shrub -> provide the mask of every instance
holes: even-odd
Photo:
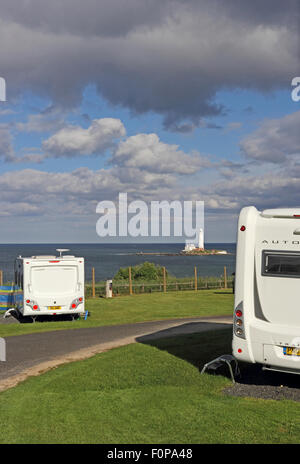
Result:
[[[131,274],[132,280],[139,281],[152,281],[161,280],[163,276],[163,267],[149,262],[145,262],[141,264],[131,267]],[[125,268],[120,268],[116,275],[114,276],[114,280],[118,281],[125,280],[129,280],[129,267]]]

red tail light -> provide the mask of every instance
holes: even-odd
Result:
[[[76,309],[79,305],[83,303],[83,297],[79,297],[72,301],[72,303],[71,303],[69,308],[70,310],[72,309]]]
[[[240,303],[234,312],[234,332],[237,337],[245,339],[244,323],[243,318],[243,308],[242,303]]]

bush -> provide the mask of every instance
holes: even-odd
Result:
[[[161,280],[163,276],[163,267],[149,262],[145,262],[145,263],[131,267],[131,274],[132,280],[137,281],[152,281]],[[114,276],[114,280],[118,281],[127,280],[129,279],[129,267],[125,268],[120,268],[116,275]]]

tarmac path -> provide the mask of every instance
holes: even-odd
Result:
[[[169,337],[182,334],[195,333],[225,328],[232,324],[232,316],[219,316],[207,318],[200,317],[166,320],[120,325],[54,331],[6,337],[6,362],[0,362],[0,391],[13,387],[28,377],[40,374],[65,363],[84,359],[113,348],[137,342],[137,338],[143,337],[143,341],[158,338]]]

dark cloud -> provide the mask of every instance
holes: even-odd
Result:
[[[54,103],[67,107],[76,106],[80,101],[83,88],[93,82],[100,94],[111,103],[130,109],[133,113],[156,112],[163,116],[165,126],[173,130],[185,131],[192,130],[195,125],[201,125],[202,117],[209,118],[225,112],[222,102],[216,101],[217,91],[235,88],[254,89],[264,92],[283,87],[289,88],[291,79],[298,71],[297,47],[298,37],[297,22],[299,10],[295,1],[280,2],[276,0],[255,1],[229,0],[225,2],[220,0],[127,0],[87,0],[83,3],[78,0],[51,1],[37,0],[0,0],[0,52],[1,74],[6,78],[9,98],[26,90],[50,97]]]
[[[5,0],[1,0],[0,4],[1,18],[9,20],[25,26],[29,28],[36,28],[48,32],[53,32],[61,34],[67,33],[81,36],[116,37],[123,36],[138,27],[156,25],[162,23],[166,17],[172,12],[171,0],[85,0],[84,3],[80,0]]]

